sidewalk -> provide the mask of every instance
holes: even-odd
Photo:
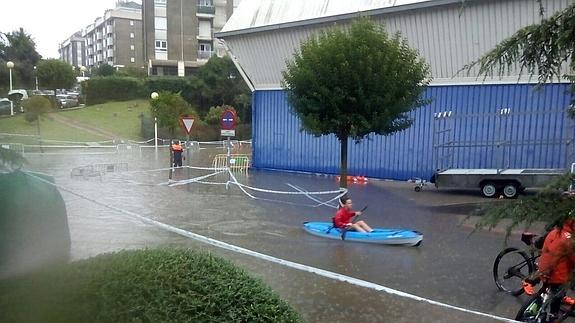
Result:
[[[441,213],[452,214],[458,217],[461,226],[466,228],[475,229],[475,225],[481,220],[481,216],[472,215],[474,211],[479,209],[484,205],[509,201],[504,199],[485,198],[481,194],[479,189],[475,190],[471,189],[466,190],[444,189],[437,189],[433,184],[429,183],[419,192],[414,191],[416,184],[406,181],[378,180],[374,180],[369,183],[385,189],[391,190],[405,197],[414,202],[418,206],[430,209],[436,213]],[[544,231],[545,223],[538,222],[527,228],[523,226],[518,226],[512,230],[511,234],[519,234],[527,230],[537,233]],[[503,220],[492,229],[484,228],[479,230],[496,232],[497,233],[506,233],[507,229],[512,222],[508,220]],[[526,196],[521,196],[518,198],[523,198]]]

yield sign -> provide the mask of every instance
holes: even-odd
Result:
[[[192,127],[194,122],[194,118],[192,117],[181,117],[180,120],[187,134],[189,135],[191,132]]]

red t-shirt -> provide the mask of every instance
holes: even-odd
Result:
[[[544,275],[548,277],[548,282],[554,284],[562,284],[567,282],[570,280],[571,274],[575,266],[575,250],[573,246],[573,234],[569,226],[565,225],[562,229],[556,228],[549,233],[546,237],[539,262],[539,271]]]
[[[343,228],[347,225],[346,224],[350,223],[353,216],[355,216],[355,211],[348,211],[348,210],[344,208],[340,208],[337,212],[334,218],[334,223],[337,228]]]

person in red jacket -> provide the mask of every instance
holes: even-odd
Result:
[[[361,220],[354,223],[352,221],[353,216],[361,215],[361,211],[352,211],[353,204],[351,198],[345,196],[340,199],[340,207],[337,212],[334,218],[334,226],[338,228],[345,228],[348,230],[354,230],[360,232],[369,232],[373,231],[371,227]]]
[[[534,279],[528,278],[523,283],[524,290],[526,294],[531,295],[535,292],[533,286],[541,280],[548,284],[555,293],[559,291],[562,285],[568,284],[571,280],[572,273],[575,268],[575,230],[575,218],[568,218],[563,221],[561,225],[556,226],[546,235],[539,260],[539,268]],[[563,295],[560,297],[556,297],[551,306],[551,311],[554,315],[558,313],[562,302],[572,305],[575,304],[575,298]],[[562,199],[572,198],[575,197],[575,193],[569,192],[563,194]]]

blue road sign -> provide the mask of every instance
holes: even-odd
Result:
[[[234,129],[237,122],[236,114],[233,110],[227,109],[222,112],[220,119],[220,123],[221,129],[227,130],[231,130]]]

